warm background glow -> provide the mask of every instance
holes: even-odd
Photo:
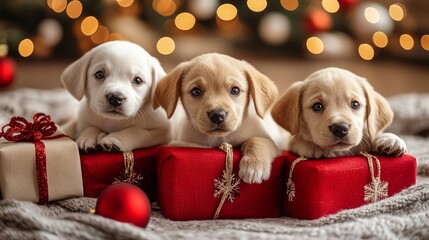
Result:
[[[306,42],[306,46],[309,52],[316,55],[322,53],[324,49],[324,45],[321,39],[317,37],[310,37]]]
[[[366,44],[361,44],[358,49],[358,52],[361,58],[365,60],[372,60],[374,57],[374,49],[370,46],[372,45]]]
[[[189,30],[195,26],[196,20],[194,16],[191,13],[185,12],[178,14],[175,19],[175,26],[181,30],[185,30],[183,31]]]
[[[29,39],[25,39],[21,41],[19,45],[18,50],[21,56],[25,57],[29,57],[33,52],[34,50],[34,46],[33,42]]]
[[[159,53],[160,53],[164,55],[169,55],[174,52],[175,48],[175,43],[173,39],[169,37],[162,37],[162,38],[158,40],[156,47]]]
[[[226,21],[230,21],[234,19],[237,15],[238,12],[236,7],[234,5],[230,4],[224,4],[220,6],[219,7],[217,10],[217,16],[222,20]]]

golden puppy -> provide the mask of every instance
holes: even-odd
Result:
[[[393,113],[386,99],[376,92],[365,79],[343,69],[335,68],[326,68],[312,74],[305,80],[294,83],[274,105],[272,111],[273,119],[292,134],[290,141],[289,150],[301,156],[312,158],[331,157],[358,154],[362,151],[373,151],[378,154],[393,155],[402,155],[407,149],[404,141],[392,133],[381,133],[385,128],[389,126],[393,119]]]
[[[174,132],[173,141],[170,145],[201,147],[217,147],[223,142],[227,142],[235,146],[240,146],[243,156],[240,163],[239,175],[246,183],[259,183],[269,178],[273,159],[280,153],[276,143],[281,143],[280,136],[281,129],[272,119],[268,110],[277,97],[278,93],[276,86],[270,79],[258,71],[248,63],[225,55],[213,53],[199,56],[190,61],[181,63],[159,82],[155,91],[156,102],[155,107],[162,106],[166,111],[169,118],[173,116],[172,120]]]

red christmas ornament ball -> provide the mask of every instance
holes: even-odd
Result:
[[[5,57],[0,57],[0,86],[6,86],[12,83],[13,80],[15,76],[15,63],[11,58]]]
[[[312,9],[305,15],[304,20],[304,24],[307,31],[312,34],[326,31],[330,29],[332,25],[332,21],[330,15],[325,11],[321,9]]]
[[[128,183],[120,183],[109,186],[101,193],[97,201],[96,206],[95,213],[104,217],[122,222],[131,223],[137,226],[145,228],[150,220],[151,210],[151,205],[146,194],[138,187]]]

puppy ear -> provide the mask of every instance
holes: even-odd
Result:
[[[87,74],[89,66],[90,60],[90,52],[88,52],[82,56],[82,57],[75,61],[66,68],[63,72],[61,76],[61,81],[66,89],[78,100],[82,99],[84,95],[84,91],[87,79]]]
[[[152,64],[151,73],[152,81],[151,90],[152,98],[154,98],[155,94],[156,87],[159,82],[166,74],[163,68],[157,59],[153,57],[151,57]],[[152,101],[154,102],[154,107],[156,101]],[[158,107],[157,105],[156,107]]]
[[[276,123],[288,131],[293,135],[297,134],[299,130],[300,119],[301,111],[301,94],[304,86],[304,82],[300,81],[301,82],[296,82],[289,87],[286,91],[274,105],[271,112],[273,118]]]
[[[176,108],[178,100],[180,96],[181,88],[181,81],[184,73],[189,66],[188,62],[183,62],[177,66],[169,73],[160,80],[157,85],[155,91],[155,100],[153,105],[154,109],[158,108],[160,106],[164,108],[167,114],[167,117],[170,118],[173,114]]]
[[[253,99],[256,111],[259,117],[262,118],[264,117],[265,113],[277,98],[278,96],[278,90],[276,86],[272,80],[265,75],[260,72],[250,64],[244,61],[242,61],[245,70],[245,74],[249,84],[250,93]]]
[[[365,92],[365,96],[367,101],[366,115],[367,119],[367,128],[371,139],[375,139],[378,134],[390,125],[393,120],[394,115],[392,110],[387,100],[381,95],[374,90],[372,86],[368,83],[366,79],[362,78],[363,87]]]

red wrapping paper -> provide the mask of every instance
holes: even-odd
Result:
[[[295,197],[290,202],[284,190],[283,214],[290,217],[305,219],[316,219],[327,215],[336,213],[342,210],[356,208],[368,203],[364,199],[365,195],[364,190],[364,186],[370,183],[371,179],[367,158],[363,156],[349,156],[343,157],[313,160],[304,160],[295,165],[292,178],[295,185]],[[381,180],[388,182],[388,196],[391,196],[416,183],[416,159],[409,155],[405,155],[398,157],[376,156],[380,160],[381,170]],[[285,175],[284,186],[286,186],[289,172],[292,162],[299,157],[288,152],[284,152],[285,162]]]
[[[166,218],[173,220],[192,220],[213,219],[215,213],[222,197],[214,197],[214,180],[221,177],[222,173],[225,168],[225,152],[218,149],[167,147],[159,147],[157,166],[158,186],[158,202],[162,212]],[[282,183],[283,177],[283,162],[282,157],[277,157],[272,165],[272,169],[270,178],[260,184],[247,184],[242,181],[239,185],[239,192],[233,202],[225,201],[220,211],[219,219],[228,219],[256,218],[273,217],[279,217],[281,213]],[[239,150],[234,150],[233,155],[233,173],[238,177],[239,162],[241,158],[241,154]]]
[[[91,197],[98,197],[101,192],[106,188],[111,185],[114,181],[122,176],[125,170],[124,163],[124,157],[122,152],[115,153],[99,152],[98,153],[80,154],[83,180],[84,196]],[[143,178],[137,186],[143,190],[151,201],[156,201],[157,190],[156,185],[157,185],[156,172],[156,161],[157,147],[152,147],[150,148],[140,149],[132,151],[134,156],[134,172],[141,175]]]

